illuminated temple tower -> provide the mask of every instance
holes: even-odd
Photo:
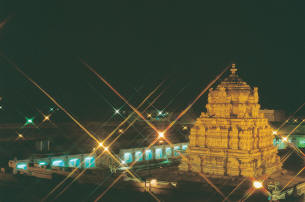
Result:
[[[273,139],[272,130],[263,114],[259,112],[260,109],[258,93],[258,88],[252,88],[237,75],[234,63],[231,69],[231,74],[220,83],[215,89],[211,88],[208,95],[207,113],[202,112],[191,130],[189,140],[190,138],[189,146],[186,152],[187,161],[183,160],[179,167],[180,171],[200,172],[212,176],[259,176],[272,173],[281,169],[280,159],[277,155],[277,148],[273,146]]]

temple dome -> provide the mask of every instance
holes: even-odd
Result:
[[[222,117],[224,116],[229,116],[229,114],[235,116],[240,112],[239,116],[243,117],[249,115],[251,117],[255,116],[259,116],[258,111],[260,107],[258,103],[259,98],[258,95],[258,88],[256,87],[253,88],[250,86],[237,75],[237,69],[233,63],[231,70],[231,74],[226,78],[214,89],[210,88],[208,96],[208,103],[206,106],[209,115],[215,116],[214,115]],[[222,104],[232,104],[227,106],[228,108],[225,113],[221,110],[213,110],[213,108],[220,109]],[[245,107],[248,108],[245,112],[241,112],[240,109]]]
[[[222,81],[217,87],[218,88],[225,87],[223,88],[232,89],[251,89],[251,87],[244,81],[240,78],[236,72],[237,72],[237,67],[236,69],[235,64],[232,64],[231,73],[231,74]]]

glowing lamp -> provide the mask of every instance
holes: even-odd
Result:
[[[277,135],[277,131],[273,131],[273,135]]]
[[[288,138],[286,137],[282,137],[282,141],[285,142],[289,141],[288,140]]]
[[[108,151],[108,147],[105,147],[104,150],[107,151]]]
[[[120,112],[120,110],[119,109],[115,109],[115,114],[119,114]]]
[[[91,156],[89,156],[84,159],[86,160],[93,160],[95,158]]]
[[[26,118],[26,125],[29,124],[33,124],[33,118]]]
[[[156,179],[152,179],[150,182],[150,183],[152,186],[156,186],[157,184],[157,180]]]
[[[40,164],[38,165],[42,166],[47,165],[47,162],[44,162],[42,161],[38,163]]]
[[[103,147],[103,143],[101,141],[99,144],[100,147]]]
[[[181,129],[186,130],[189,128],[187,126],[182,126],[184,127]]]
[[[147,114],[147,118],[151,118],[153,116],[151,114]]]
[[[17,170],[18,169],[21,169],[26,170],[27,168],[27,164],[25,163],[20,163],[16,165]]]
[[[48,116],[44,116],[44,121],[46,121],[50,120],[49,114]]]
[[[18,138],[23,138],[23,135],[22,134],[18,134]]]
[[[158,132],[159,138],[163,138],[164,136],[164,132]]]
[[[55,160],[53,161],[52,162],[52,166],[60,167],[64,167],[65,164],[63,160]]]
[[[160,111],[159,110],[158,115],[162,115],[162,113],[164,112]]]
[[[258,181],[254,181],[253,183],[253,187],[257,189],[259,189],[263,187],[263,186],[262,182]]]

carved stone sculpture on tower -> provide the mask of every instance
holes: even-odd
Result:
[[[187,160],[183,158],[179,167],[180,171],[187,172],[201,172],[208,175],[215,176],[243,176],[254,177],[272,173],[281,169],[280,157],[277,154],[277,148],[273,146],[273,138],[272,129],[263,114],[259,112],[260,109],[258,93],[258,88],[252,88],[237,75],[235,65],[232,65],[231,74],[226,78],[214,89],[211,88],[208,95],[208,103],[206,106],[207,112],[202,114],[196,121],[190,132],[189,141],[189,146],[186,152]]]

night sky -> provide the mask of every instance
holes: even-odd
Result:
[[[123,102],[79,62],[81,58],[93,67],[134,105],[138,104],[150,91],[162,81],[166,81],[159,92],[166,90],[156,104],[156,108],[163,108],[176,96],[173,102],[168,106],[167,110],[177,112],[187,106],[218,73],[233,62],[237,64],[240,76],[251,85],[259,87],[260,101],[263,108],[284,109],[291,113],[297,109],[305,100],[304,58],[305,54],[305,5],[304,1],[271,0],[267,1],[200,1],[196,3],[192,1],[89,1],[18,1],[10,0],[0,2],[0,19],[1,23],[0,38],[0,51],[16,63],[24,72],[30,76],[79,119],[84,120],[94,119],[103,120],[114,111],[109,102],[116,108],[121,106]],[[43,94],[1,58],[0,63],[0,94],[3,98],[2,103],[3,107],[1,121],[18,121],[39,111],[46,112],[52,104]],[[199,112],[205,109],[206,94],[196,104],[192,110]]]

